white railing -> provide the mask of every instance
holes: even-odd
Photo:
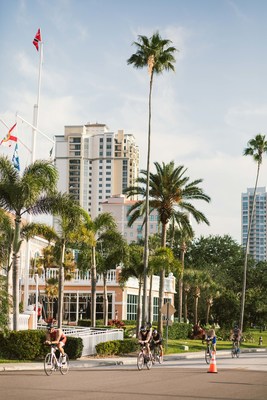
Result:
[[[64,284],[66,286],[68,286],[68,284],[75,285],[90,285],[91,281],[91,277],[90,270],[83,274],[80,270],[76,270],[73,274],[72,279],[69,281],[66,280]],[[118,284],[116,280],[116,270],[109,270],[107,276],[107,284],[113,284],[111,285]],[[58,279],[58,269],[54,268],[50,268],[52,269],[47,269],[46,275],[46,279],[55,278],[53,279]],[[43,272],[39,277],[39,285],[45,284],[45,275]],[[102,275],[98,274],[97,275],[97,284],[99,285],[103,285],[103,279]],[[34,276],[30,276],[29,281],[30,284],[35,285],[35,283]]]
[[[83,342],[83,347],[82,356],[95,355],[96,353],[96,346],[98,343],[110,341],[115,340],[123,340],[123,335],[124,333],[122,329],[113,329],[97,328],[75,327],[63,326],[62,329],[64,333],[68,336],[74,337],[78,337],[82,338]],[[46,325],[42,325],[38,324],[38,329],[46,329]]]

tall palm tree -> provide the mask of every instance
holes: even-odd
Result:
[[[136,68],[141,68],[148,67],[150,79],[149,84],[149,104],[148,127],[147,163],[146,201],[145,207],[146,211],[145,232],[144,261],[144,277],[142,319],[143,324],[147,318],[147,312],[146,279],[148,268],[149,247],[148,240],[148,226],[149,204],[149,184],[150,162],[151,123],[152,97],[152,90],[154,74],[162,74],[164,71],[175,70],[174,65],[175,61],[174,53],[178,50],[174,47],[169,45],[173,43],[167,39],[162,39],[158,32],[156,32],[149,38],[142,35],[138,35],[138,40],[132,43],[136,46],[137,50],[127,61],[128,64],[132,64]]]
[[[241,333],[243,330],[244,312],[245,304],[246,284],[247,268],[249,249],[250,234],[254,216],[256,197],[259,175],[264,153],[267,153],[267,142],[264,135],[258,134],[252,139],[248,142],[248,146],[244,150],[244,156],[252,156],[253,160],[257,163],[257,168],[256,179],[254,189],[252,208],[251,212],[249,216],[249,220],[247,236],[245,254],[243,278],[242,295],[241,304],[240,323],[240,327]]]
[[[14,214],[15,224],[14,237],[12,247],[12,272],[13,294],[13,329],[18,331],[19,301],[19,274],[18,255],[21,244],[21,227],[23,215],[32,214],[49,213],[49,205],[47,201],[48,196],[54,195],[58,177],[58,172],[52,163],[48,161],[37,160],[32,164],[25,168],[21,176],[19,172],[7,157],[1,156],[0,159],[0,207]]]
[[[179,228],[182,226],[185,231],[191,233],[192,229],[190,224],[188,215],[192,216],[197,223],[203,222],[209,224],[208,220],[202,212],[196,209],[190,201],[193,200],[202,200],[208,202],[210,201],[210,197],[204,193],[203,189],[198,186],[202,179],[198,179],[194,181],[190,182],[189,177],[185,176],[186,170],[183,165],[176,167],[173,161],[168,164],[155,162],[156,172],[155,174],[150,173],[150,189],[149,193],[150,199],[149,201],[150,211],[157,209],[161,225],[161,246],[166,247],[167,226],[170,221],[174,220]],[[146,191],[147,171],[142,170],[136,181],[139,185],[126,188],[124,192],[126,193],[128,197],[138,195],[146,198]],[[163,305],[165,269],[163,265],[160,274],[159,305],[159,324],[158,328],[161,333],[163,328],[162,321],[161,308]],[[144,200],[139,200],[129,209],[128,214],[130,216],[128,224],[132,225],[135,220],[143,213],[143,207]]]

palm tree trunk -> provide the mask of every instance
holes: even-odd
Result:
[[[142,285],[142,279],[143,278],[139,279],[139,283],[138,298],[137,308],[136,323],[136,337],[138,337],[139,332],[140,328],[140,324],[141,310],[141,303]]]
[[[151,273],[149,281],[149,293],[148,310],[148,319],[152,324],[153,320],[153,314],[152,295],[153,276],[153,273]]]
[[[188,312],[187,307],[188,296],[188,292],[186,291],[184,291],[184,322],[187,323],[187,316]]]
[[[18,256],[20,237],[20,231],[21,217],[18,215],[16,215],[15,220],[15,228],[13,245],[12,268],[13,297],[13,330],[18,331],[19,329],[19,285]]]
[[[58,307],[58,327],[60,328],[62,327],[63,317],[63,311],[64,291],[64,267],[65,247],[65,242],[64,238],[62,242],[61,253],[61,260],[59,268],[59,288]]]
[[[149,248],[149,233],[148,229],[149,223],[149,198],[150,176],[150,153],[151,131],[151,107],[152,93],[153,73],[153,69],[150,76],[149,99],[149,108],[148,131],[148,136],[147,159],[147,169],[146,192],[146,197],[145,202],[146,206],[145,221],[145,232],[144,255],[144,263],[143,296],[142,319],[144,325],[147,320],[147,285],[146,278],[148,274],[148,270]]]
[[[206,325],[208,325],[209,321],[210,310],[211,308],[212,303],[212,299],[208,299],[207,302],[206,318]]]
[[[253,197],[252,211],[249,220],[248,230],[247,237],[245,255],[244,266],[243,277],[242,294],[241,303],[240,324],[240,329],[241,333],[243,331],[244,313],[245,304],[246,286],[247,266],[249,250],[249,245],[251,229],[253,221],[255,206],[256,198],[256,194],[260,169],[260,164],[258,161],[258,165],[256,179]]]
[[[199,295],[199,291],[197,287],[195,294],[194,295],[194,325],[198,324],[198,309]]]
[[[179,303],[178,316],[179,322],[182,322],[182,315],[183,297],[183,281],[184,265],[185,247],[185,243],[183,243],[181,247],[181,256],[180,258],[182,267],[181,272],[181,274],[178,282],[179,290]]]
[[[162,336],[163,333],[163,324],[162,313],[161,309],[163,305],[164,301],[164,294],[165,274],[165,266],[162,266],[162,268],[160,272],[160,276],[159,293],[159,301],[158,320],[158,330]],[[167,225],[162,223],[162,232],[161,243],[162,247],[166,248]]]
[[[105,272],[103,275],[103,320],[105,326],[107,326],[108,322],[108,304],[107,287],[107,275]]]
[[[93,246],[92,249],[92,255],[91,274],[91,326],[94,327],[95,327],[96,323],[96,263],[95,246]]]

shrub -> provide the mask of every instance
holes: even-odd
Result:
[[[128,339],[124,340],[117,340],[105,342],[100,343],[96,345],[96,350],[98,355],[106,356],[109,355],[119,355],[128,354],[134,352],[138,349],[138,345],[136,341],[131,339]]]
[[[11,331],[5,336],[0,332],[0,357],[3,358],[13,360],[30,360],[43,359],[48,351],[48,346],[44,345],[45,337],[45,330],[26,330],[22,331]],[[66,351],[71,359],[75,359],[81,357],[83,346],[82,338],[67,337],[67,341],[65,347]]]
[[[183,323],[173,323],[172,325],[168,327],[168,338],[171,339],[188,339],[191,334],[192,330],[192,326],[191,324]],[[166,337],[166,327],[164,327],[163,332],[163,336]]]
[[[114,319],[115,320],[109,320],[108,322],[108,326],[116,327],[117,328],[121,328],[125,326],[123,325],[125,325],[123,321],[118,320]]]

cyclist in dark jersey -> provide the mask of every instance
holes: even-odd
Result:
[[[152,335],[150,345],[152,351],[157,345],[159,347],[160,351],[160,355],[162,358],[163,354],[162,340],[162,336],[161,335],[155,328],[152,333]]]
[[[141,326],[138,336],[139,343],[145,345],[148,356],[150,356],[150,347],[149,343],[151,338],[151,324],[147,324],[149,325],[147,327],[143,326]]]
[[[55,344],[62,355],[63,359],[63,363],[65,360],[65,355],[64,350],[63,348],[67,340],[67,338],[66,336],[60,328],[56,329],[53,324],[48,324],[47,327],[46,339],[45,343],[48,344]]]

